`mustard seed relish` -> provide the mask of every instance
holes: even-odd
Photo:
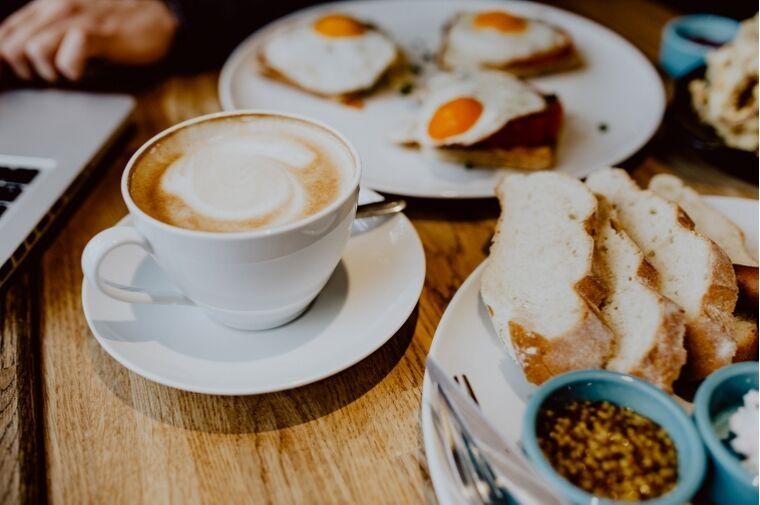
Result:
[[[665,494],[675,486],[678,477],[677,468],[678,461],[676,448],[668,433],[658,424],[626,407],[621,407],[606,401],[572,401],[541,409],[537,421],[537,435],[539,446],[555,470],[574,485],[596,496],[618,500],[640,501],[655,498]]]

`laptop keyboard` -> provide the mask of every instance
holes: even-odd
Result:
[[[26,184],[30,183],[36,176],[39,172],[39,170],[31,168],[13,168],[5,166],[0,166],[0,181],[8,182],[11,183]]]
[[[0,217],[5,211],[9,203],[17,199],[24,189],[26,185],[32,182],[39,173],[38,169],[19,167],[0,166]]]

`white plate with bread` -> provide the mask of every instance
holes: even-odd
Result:
[[[757,359],[757,290],[758,200],[698,195],[672,175],[655,176],[644,191],[622,170],[602,169],[589,176],[586,183],[547,172],[507,177],[498,187],[502,210],[489,258],[474,271],[456,293],[441,319],[429,353],[450,373],[467,377],[484,413],[508,440],[519,442],[524,404],[536,385],[561,372],[582,368],[607,368],[639,376],[670,392],[680,393],[708,374],[731,362]],[[458,503],[445,457],[434,433],[428,402],[430,383],[426,376],[423,390],[422,429],[431,477],[441,504]]]
[[[331,3],[301,10],[259,29],[238,47],[225,64],[219,80],[219,98],[224,110],[250,108],[295,112],[319,119],[343,132],[356,146],[364,162],[363,185],[379,191],[418,197],[453,198],[491,198],[506,167],[530,170],[551,168],[580,178],[592,168],[622,162],[644,145],[658,128],[665,108],[664,87],[654,68],[636,48],[612,31],[585,18],[554,7],[525,1],[461,0],[372,0]]]

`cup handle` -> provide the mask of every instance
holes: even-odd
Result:
[[[82,269],[87,280],[98,288],[103,294],[120,301],[137,304],[193,304],[185,296],[176,293],[153,291],[134,286],[124,285],[102,278],[100,274],[100,265],[108,254],[113,250],[124,245],[133,244],[139,246],[152,255],[153,251],[146,239],[133,226],[117,226],[102,231],[90,240],[83,251],[82,260]]]

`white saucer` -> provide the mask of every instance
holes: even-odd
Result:
[[[420,240],[410,221],[403,214],[386,218],[374,218],[357,221],[344,256],[326,287],[306,313],[291,323],[276,329],[254,332],[239,331],[215,323],[195,307],[168,305],[132,305],[111,299],[85,281],[82,290],[82,300],[86,319],[97,341],[113,358],[132,371],[148,379],[178,389],[209,394],[234,395],[267,393],[308,384],[342,371],[370,354],[391,338],[407,319],[416,305],[424,282],[425,258]],[[108,256],[101,267],[105,278],[145,286],[168,285],[167,281],[155,263],[142,249],[125,245]],[[363,189],[359,197],[362,203],[382,199],[375,193]],[[127,217],[118,224],[129,222]]]
[[[452,299],[444,313],[434,336],[430,352],[445,369],[452,374],[465,374],[472,385],[484,413],[505,438],[519,444],[522,426],[522,417],[526,399],[535,387],[527,383],[518,367],[507,353],[495,332],[479,294],[484,264],[480,264],[465,281]],[[461,501],[453,485],[454,477],[450,472],[445,454],[435,434],[429,404],[431,385],[426,372],[423,388],[422,411],[422,431],[429,471],[439,502],[443,505],[457,504]],[[705,198],[706,202],[733,220],[744,232],[749,249],[757,259],[758,231],[758,200],[739,198],[710,196]]]
[[[261,108],[298,113],[316,118],[343,132],[356,147],[363,160],[363,185],[379,191],[411,196],[443,198],[474,198],[493,197],[495,187],[505,171],[489,169],[467,169],[461,164],[446,162],[394,144],[389,137],[420,108],[415,94],[404,96],[394,90],[367,99],[362,110],[316,97],[260,75],[257,58],[258,48],[270,30],[321,10],[346,12],[376,24],[398,42],[413,61],[421,60],[424,53],[435,53],[444,24],[458,11],[503,9],[556,24],[570,33],[585,63],[580,69],[530,79],[541,91],[557,94],[562,102],[566,121],[559,141],[556,170],[581,177],[600,167],[613,165],[627,158],[643,146],[657,129],[665,108],[665,96],[662,83],[654,67],[634,46],[612,31],[590,20],[558,8],[526,1],[461,0],[441,1],[422,0],[376,1],[349,1],[320,5],[294,13],[255,32],[236,49],[224,65],[219,82],[219,98],[224,109]],[[418,80],[417,89],[424,85],[424,77],[433,72],[433,65],[425,65],[424,75]]]

